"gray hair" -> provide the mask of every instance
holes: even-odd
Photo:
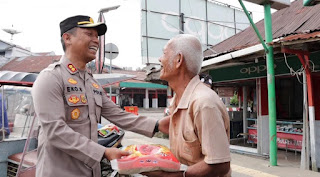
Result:
[[[73,28],[65,32],[66,33],[68,33],[74,35],[75,33],[77,28],[75,28],[77,27]],[[61,35],[61,41],[62,47],[65,53],[66,49],[66,48],[64,40],[63,39]]]
[[[192,35],[188,34],[181,34],[176,36],[169,41],[167,45],[171,44],[170,45],[171,49],[177,54],[182,53],[183,57],[184,55],[184,60],[186,63],[187,70],[193,74],[193,76],[199,74],[201,67],[202,62],[203,60],[203,56],[202,47],[200,42],[198,38]]]

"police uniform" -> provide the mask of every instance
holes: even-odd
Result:
[[[156,120],[140,116],[140,117],[124,111],[107,98],[101,86],[90,74],[84,71],[79,71],[64,55],[59,62],[52,64],[40,73],[33,86],[32,93],[34,101],[35,111],[39,121],[38,158],[36,176],[41,177],[91,177],[89,176],[97,177],[101,176],[100,167],[100,162],[103,157],[106,148],[97,143],[97,124],[102,116],[106,118],[111,122],[124,129],[152,137],[156,122]]]

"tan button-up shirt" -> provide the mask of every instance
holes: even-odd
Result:
[[[229,116],[223,103],[215,92],[206,86],[199,80],[199,76],[197,74],[188,84],[182,96],[178,105],[176,107],[175,96],[173,100],[171,107],[169,107],[171,114],[169,131],[170,143],[170,147],[172,152],[179,160],[182,164],[192,165],[203,160],[208,164],[214,164],[228,162],[231,160],[229,149],[229,136],[230,132],[229,125]]]
[[[32,92],[36,114],[38,117],[40,127],[38,143],[38,160],[36,173],[37,177],[101,177],[100,162],[103,156],[106,148],[96,143],[97,141],[97,124],[102,116],[106,118],[111,122],[127,130],[133,131],[150,137],[152,136],[156,120],[138,116],[124,111],[112,102],[105,94],[102,87],[88,72],[79,72],[67,58],[62,57],[60,61],[51,65],[40,73],[33,87]]]

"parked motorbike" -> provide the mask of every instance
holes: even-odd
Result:
[[[112,124],[110,124],[103,126],[100,123],[98,126],[98,143],[103,146],[109,148],[113,147],[117,148],[121,148],[122,146],[121,142],[124,136],[125,132],[120,128]],[[119,176],[112,168],[109,160],[108,160],[104,158],[100,163],[101,167],[101,176],[104,177],[110,177]]]

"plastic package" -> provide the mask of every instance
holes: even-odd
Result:
[[[136,174],[144,172],[156,171],[158,170],[171,172],[178,171],[182,171],[186,170],[187,166],[182,164],[178,161],[170,150],[170,149],[165,146],[161,145],[153,144],[155,145],[142,144],[144,145],[131,145],[126,147],[122,150],[128,151],[132,154],[128,156],[120,159],[115,159],[111,161],[111,165],[114,170],[119,172],[119,174]]]
[[[106,137],[107,137],[113,133],[113,132],[118,133],[119,133],[119,131],[118,127],[113,124],[108,124],[98,129],[98,133],[100,136],[105,138]]]

